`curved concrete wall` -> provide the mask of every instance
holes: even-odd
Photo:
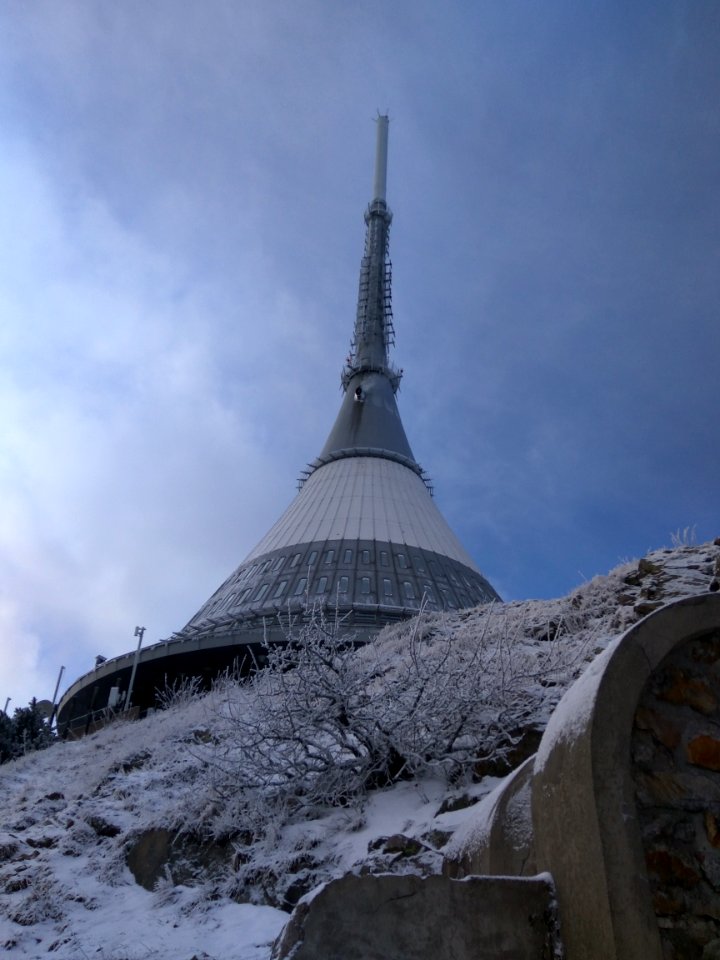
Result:
[[[631,744],[636,710],[649,676],[675,647],[720,628],[720,595],[710,594],[681,600],[650,615],[619,638],[590,667],[560,703],[549,724],[535,760],[532,807],[537,868],[551,872],[557,888],[563,934],[569,960],[662,960],[663,955],[647,872],[636,803],[631,758]]]
[[[447,847],[444,874],[456,878],[477,874],[523,875],[535,870],[551,873],[557,890],[560,922],[567,960],[662,960],[665,956],[693,960],[720,954],[720,594],[710,593],[680,600],[654,612],[613,642],[566,694],[552,716],[535,757],[523,764],[478,806],[476,815]]]

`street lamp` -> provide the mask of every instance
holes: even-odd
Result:
[[[52,701],[52,709],[50,719],[50,726],[53,723],[57,709],[57,698],[62,677],[65,670],[65,666],[61,665]]]
[[[134,636],[139,638],[133,664],[129,686],[125,704],[125,711],[129,710],[131,705],[131,700],[136,673],[140,654],[140,650],[143,638],[146,628],[142,627],[136,626]]]

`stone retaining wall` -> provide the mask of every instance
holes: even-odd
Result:
[[[654,907],[659,925],[664,957],[668,960],[700,960],[720,957],[720,630],[686,642],[671,652],[661,663],[647,681],[635,715],[632,743],[633,770],[640,828]]]

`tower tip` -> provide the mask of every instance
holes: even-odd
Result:
[[[388,135],[389,117],[387,113],[383,115],[378,112],[376,119],[377,130],[376,137],[376,152],[372,200],[386,201]]]

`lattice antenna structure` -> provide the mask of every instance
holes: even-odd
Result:
[[[392,265],[389,254],[389,237],[392,214],[386,202],[387,159],[389,116],[380,114],[377,119],[375,166],[373,184],[373,197],[365,212],[366,233],[364,252],[361,263],[356,317],[350,351],[341,375],[342,388],[347,390],[351,380],[359,374],[370,372],[381,373],[389,379],[394,392],[398,391],[402,371],[393,366],[389,358],[389,349],[395,342],[392,307]]]

